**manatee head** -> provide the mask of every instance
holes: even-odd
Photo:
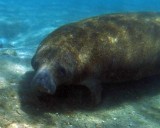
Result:
[[[70,84],[72,80],[76,67],[76,61],[73,53],[67,50],[64,50],[61,46],[60,48],[50,47],[46,47],[42,45],[37,51],[33,58],[32,59],[32,66],[34,69],[36,73],[32,81],[32,84],[35,89],[38,89],[38,91],[43,92],[50,94],[54,94],[58,86],[66,84]]]

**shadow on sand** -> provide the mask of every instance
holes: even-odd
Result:
[[[39,94],[34,91],[31,86],[31,81],[34,75],[34,72],[28,72],[24,75],[23,79],[20,83],[18,91],[19,91],[19,95],[21,104],[21,109],[28,114],[35,115],[35,116],[42,115],[47,112],[56,113],[60,113],[64,114],[69,112],[69,113],[75,110],[92,111],[98,110],[101,109],[114,109],[112,108],[117,107],[121,104],[125,102],[135,102],[142,99],[145,95],[151,97],[160,94],[160,76],[154,76],[137,81],[124,83],[120,84],[108,84],[106,87],[105,84],[103,88],[102,99],[102,103],[97,106],[93,107],[94,106],[90,106],[90,96],[89,89],[88,91],[85,87],[75,86],[77,87],[73,86],[67,87],[69,86],[64,86],[63,88],[59,88],[54,96],[52,96],[44,94]]]

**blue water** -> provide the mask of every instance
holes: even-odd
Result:
[[[109,13],[122,12],[145,11],[160,11],[160,0],[91,0],[93,1],[87,0],[31,0],[25,0],[27,1],[19,0],[0,0],[0,49],[4,48],[8,48],[12,47],[16,50],[19,56],[27,57],[31,57],[35,51],[38,45],[45,36],[49,33],[54,30],[58,27],[64,24],[76,21],[85,18],[92,16],[104,14]]]

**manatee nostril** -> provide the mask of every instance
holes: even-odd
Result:
[[[39,83],[40,83],[41,86],[45,86],[46,84],[45,80],[46,81],[44,78],[41,78]]]
[[[45,87],[49,80],[49,75],[46,75],[48,74],[44,72],[40,72],[40,74],[39,72],[35,79],[36,84],[40,86],[44,86]]]
[[[41,92],[45,92],[50,94],[54,94],[55,90],[56,90],[56,86],[51,75],[48,70],[42,69],[44,70],[39,71],[36,75],[33,80],[33,82],[35,89],[40,91]]]

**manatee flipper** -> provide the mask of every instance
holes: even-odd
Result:
[[[101,98],[102,94],[101,95],[102,91],[102,87],[99,81],[91,79],[86,79],[88,80],[83,81],[81,84],[87,87],[91,93],[91,101],[93,105],[96,105],[100,103],[101,102]]]

